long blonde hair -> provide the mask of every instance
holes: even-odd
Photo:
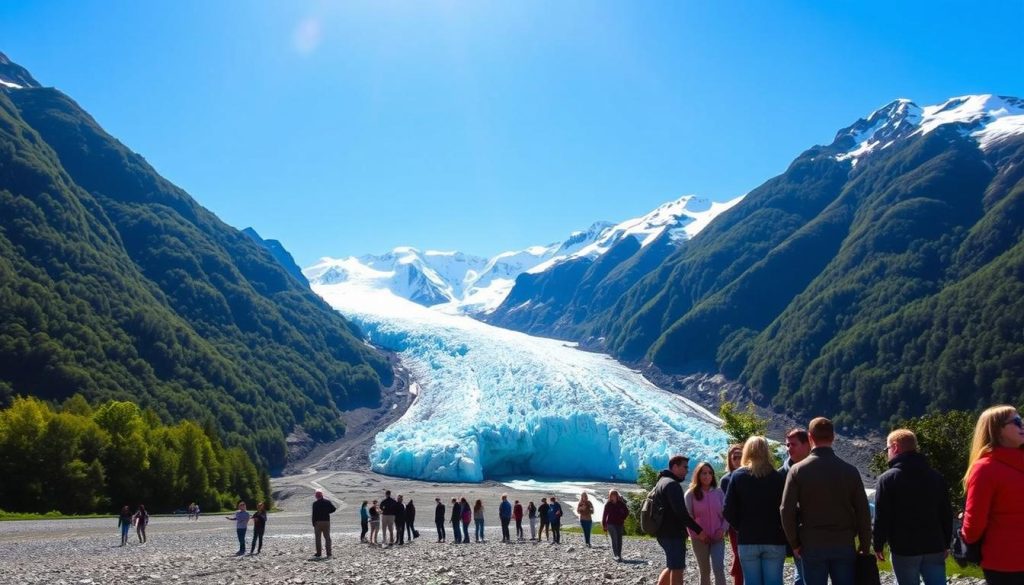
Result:
[[[700,475],[704,467],[706,467],[710,470],[712,478],[709,488],[713,488],[717,487],[717,481],[714,468],[709,462],[701,462],[696,468],[691,477],[691,481],[688,489],[693,492],[694,496],[697,500],[702,500],[703,496],[703,490],[700,479]]]
[[[765,477],[774,471],[771,459],[769,445],[767,439],[762,436],[752,436],[744,443],[741,463],[743,467],[749,468],[752,475],[758,478]]]
[[[974,465],[981,456],[989,452],[995,447],[999,445],[999,438],[1003,427],[1010,419],[1017,410],[1012,406],[1006,405],[999,405],[988,408],[981,413],[976,424],[970,448],[970,453],[966,472],[963,479],[965,490],[972,473]]]

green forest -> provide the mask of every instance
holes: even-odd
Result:
[[[270,502],[269,478],[240,447],[224,448],[214,428],[203,428],[189,420],[166,426],[152,410],[142,411],[132,402],[110,401],[93,407],[78,393],[57,407],[36,398],[15,398],[11,406],[0,411],[0,500],[7,512],[48,512],[54,510],[67,514],[114,512],[123,505],[145,504],[152,512],[169,512],[196,501],[205,510],[231,509],[239,499]]]

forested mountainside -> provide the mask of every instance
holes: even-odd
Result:
[[[109,135],[69,97],[54,89],[41,87],[24,70],[3,58],[0,72],[10,82],[0,88],[0,405],[9,405],[16,394],[58,401],[78,393],[90,401],[129,400],[156,412],[163,421],[195,420],[218,428],[226,445],[242,447],[275,469],[286,459],[285,435],[299,424],[316,439],[329,440],[344,432],[340,416],[344,408],[378,401],[380,385],[392,382],[388,360],[360,340],[360,333],[276,261],[259,243],[223,222],[161,176],[145,160]]]
[[[798,414],[833,413],[841,424],[871,426],[932,410],[979,407],[995,402],[1024,403],[1024,144],[1024,126],[991,123],[1000,114],[1022,112],[1020,99],[969,95],[923,110],[902,99],[839,132],[833,144],[804,151],[782,174],[764,183],[634,283],[623,277],[626,286],[613,302],[583,299],[584,320],[573,310],[558,311],[537,323],[505,322],[512,327],[589,342],[629,361],[649,361],[667,372],[718,371],[748,384],[767,403]],[[555,286],[539,287],[524,274],[509,295],[509,302],[535,308]],[[934,123],[979,103],[978,112],[949,123]],[[606,273],[603,288],[615,281],[615,271]],[[598,273],[596,265],[578,273]]]

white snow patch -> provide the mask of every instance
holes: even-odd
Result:
[[[0,85],[13,89],[23,89],[23,86],[19,85],[19,84],[4,80],[4,79],[0,78]]]

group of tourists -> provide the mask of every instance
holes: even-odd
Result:
[[[417,510],[412,499],[405,503],[401,494],[393,498],[390,490],[386,490],[384,499],[379,502],[375,499],[370,503],[363,501],[360,510],[360,516],[361,528],[360,541],[373,544],[402,545],[420,536],[414,525]]]
[[[701,585],[726,585],[723,538],[728,534],[734,561],[730,571],[736,585],[782,585],[785,558],[792,555],[796,570],[795,585],[854,585],[856,562],[883,560],[886,546],[898,585],[945,585],[945,560],[949,555],[955,525],[947,484],[919,450],[914,432],[900,428],[888,434],[885,451],[890,468],[879,477],[875,497],[875,518],[873,524],[866,493],[858,470],[833,452],[834,428],[829,418],[814,418],[806,429],[793,429],[785,435],[786,461],[775,470],[768,439],[757,435],[727,450],[727,473],[718,481],[710,461],[697,464],[687,490],[681,484],[689,469],[689,460],[680,454],[671,458],[650,495],[665,510],[656,538],[666,554],[666,567],[659,576],[658,585],[683,584],[687,536],[698,564]],[[1024,428],[1019,413],[1012,406],[997,406],[982,412],[976,425],[965,477],[966,500],[960,537],[967,543],[981,543],[981,567],[989,585],[1024,585],[1024,458]]]

